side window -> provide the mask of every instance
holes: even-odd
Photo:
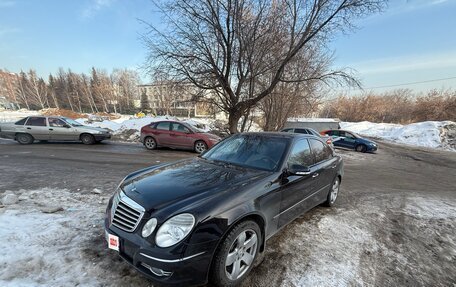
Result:
[[[186,127],[181,124],[177,123],[172,123],[171,126],[173,131],[185,133],[190,133],[190,130]]]
[[[345,132],[345,137],[351,140],[355,140],[355,138],[351,133]]]
[[[158,130],[169,130],[170,124],[169,122],[161,122],[157,124],[155,128]]]
[[[290,128],[288,129],[284,129],[283,132],[293,133],[294,131],[294,130]]]
[[[326,149],[326,148],[330,148],[325,145],[325,144],[318,140],[313,139],[309,139],[313,155],[314,155],[315,159],[315,163],[318,163],[327,159],[331,157],[332,156],[332,152],[331,151]]]
[[[63,127],[67,124],[65,122],[57,118],[48,118],[49,126],[52,127]]]
[[[294,145],[292,149],[287,162],[288,166],[295,164],[301,165],[304,166],[309,166],[313,164],[313,157],[311,153],[308,141],[306,139],[302,139],[302,140],[297,141]]]
[[[340,131],[331,131],[330,134],[332,136],[337,136],[335,137],[341,136],[340,133]]]
[[[15,125],[24,125],[28,118],[23,118],[25,119],[22,119],[16,122]]]
[[[28,119],[27,124],[29,126],[46,126],[46,118],[42,117],[29,117],[29,121]]]
[[[304,134],[308,134],[308,131],[305,129],[295,129],[296,134],[297,133]]]

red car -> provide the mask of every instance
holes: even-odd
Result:
[[[198,153],[201,153],[209,149],[221,140],[221,138],[217,136],[198,129],[186,123],[168,120],[170,121],[164,121],[154,122],[141,128],[141,141],[147,149],[152,150],[160,146],[183,149],[188,149],[193,150]]]

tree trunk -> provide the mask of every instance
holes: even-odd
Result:
[[[240,119],[242,115],[241,111],[237,109],[232,109],[234,110],[229,111],[229,116],[228,120],[229,128],[230,133],[233,134],[238,133],[238,124]]]

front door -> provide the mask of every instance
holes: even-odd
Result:
[[[313,182],[313,173],[311,170],[311,174],[303,176],[290,175],[283,179],[281,190],[281,201],[278,226],[280,228],[293,220],[305,211],[306,201],[312,194],[315,189]],[[292,165],[311,166],[313,163],[313,158],[309,144],[308,139],[301,139],[295,142],[289,155],[287,162],[287,167]]]
[[[171,144],[174,146],[178,147],[193,148],[193,138],[188,135],[192,132],[189,129],[183,125],[179,123],[171,123],[171,129],[170,134]]]
[[[74,140],[73,129],[66,123],[62,120],[58,118],[54,118],[50,117],[48,118],[49,130],[49,139],[52,140],[60,141],[65,140]]]

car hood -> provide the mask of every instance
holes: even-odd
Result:
[[[97,131],[106,133],[109,132],[107,129],[100,128],[96,127],[84,126],[78,126],[74,128],[90,131]]]
[[[249,183],[268,174],[268,172],[257,170],[240,168],[212,162],[199,158],[194,158],[165,165],[139,173],[139,174],[127,179],[121,186],[125,194],[150,212],[152,212],[173,204],[177,204],[181,203],[189,205],[197,201],[206,199],[229,190],[234,191]]]

